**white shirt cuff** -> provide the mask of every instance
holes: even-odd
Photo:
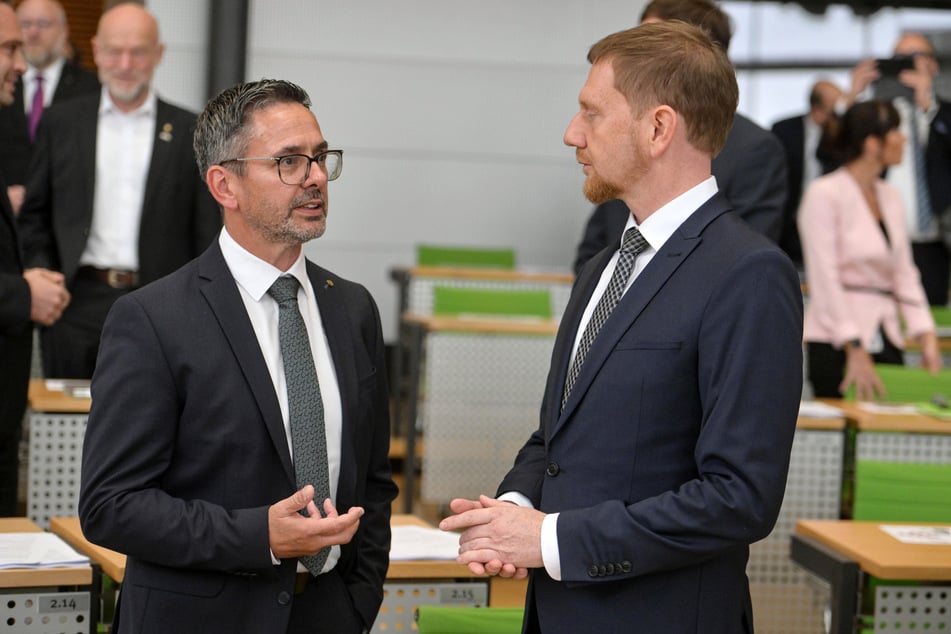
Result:
[[[552,514],[547,514],[543,520],[541,535],[541,549],[544,566],[549,576],[556,581],[560,581],[561,577],[560,554],[557,533],[557,521],[559,514],[556,513]]]

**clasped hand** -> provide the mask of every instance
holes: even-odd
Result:
[[[455,499],[451,501],[450,507],[454,514],[442,520],[439,526],[442,530],[451,531],[461,530],[458,563],[467,565],[471,572],[479,575],[486,574],[518,579],[526,578],[529,568],[543,567],[541,548],[541,529],[545,513],[482,495],[479,500]]]
[[[344,514],[339,514],[329,498],[323,501],[325,517],[321,517],[314,499],[314,486],[308,484],[293,495],[272,505],[268,510],[269,545],[274,556],[280,559],[313,555],[325,547],[349,543],[359,527],[359,522],[365,510],[361,507],[352,507]],[[306,508],[308,517],[298,513]]]

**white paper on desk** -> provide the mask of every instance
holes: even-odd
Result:
[[[31,532],[27,533],[0,533],[0,569],[19,568],[39,568],[68,567],[88,565],[89,561],[88,557],[79,554],[55,534],[42,532]]]
[[[914,414],[918,413],[917,406],[904,404],[889,404],[867,401],[863,401],[856,404],[858,408],[869,413],[882,414]]]
[[[799,416],[808,418],[827,419],[835,419],[843,417],[844,414],[842,410],[822,402],[818,401],[801,401],[799,411]]]
[[[915,544],[951,545],[951,526],[922,526],[900,525],[881,525],[879,528],[904,543]]]
[[[416,526],[393,526],[392,531],[392,537],[390,553],[390,560],[395,561],[426,560],[454,560],[458,554],[459,544],[459,534],[443,531],[439,529]]]

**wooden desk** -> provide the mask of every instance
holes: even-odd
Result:
[[[70,627],[95,633],[99,615],[99,596],[95,589],[94,581],[98,571],[89,565],[41,569],[0,569],[0,622],[11,628],[5,631],[27,633],[47,631],[43,621],[64,618],[71,623]],[[0,533],[19,533],[44,532],[38,525],[26,518],[0,518]]]
[[[30,380],[28,391],[28,407],[32,410],[38,412],[71,413],[88,413],[91,406],[91,398],[73,396],[62,390],[53,390],[48,388],[48,382],[44,379],[34,378]]]
[[[791,542],[791,558],[798,564],[829,582],[832,587],[832,634],[852,634],[860,614],[859,594],[863,587],[866,574],[887,580],[951,582],[951,546],[924,545],[903,543],[881,530],[881,522],[859,522],[843,520],[799,520]],[[913,525],[930,525],[923,522]]]
[[[911,413],[869,412],[854,401],[838,399],[819,399],[844,411],[846,419],[854,425],[858,431],[872,431],[918,433],[951,434],[951,422],[916,412]]]

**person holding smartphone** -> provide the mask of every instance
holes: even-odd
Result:
[[[906,213],[906,226],[911,243],[914,261],[920,273],[929,304],[943,306],[948,304],[951,263],[951,179],[946,178],[951,171],[951,104],[938,98],[934,89],[934,78],[938,75],[939,67],[931,42],[921,33],[905,32],[894,46],[894,57],[889,60],[867,60],[854,67],[852,75],[851,101],[870,88],[873,96],[892,101],[901,118],[900,131],[908,138],[901,163],[888,169],[887,181],[900,190]]]

